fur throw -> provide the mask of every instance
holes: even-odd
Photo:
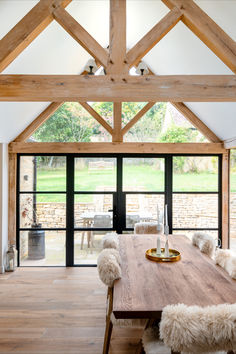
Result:
[[[192,238],[192,244],[196,246],[200,249],[200,251],[206,254],[211,257],[213,256],[215,249],[215,240],[212,236],[205,233],[199,232],[195,232]]]
[[[140,223],[136,223],[134,227],[134,233],[137,234],[158,234],[163,232],[163,228],[162,224],[160,224],[149,222],[138,222]]]
[[[146,354],[171,354],[171,349],[165,346],[165,344],[160,340],[159,335],[159,327],[152,327],[145,330],[142,339],[143,347],[145,351]]]
[[[97,266],[100,279],[103,283],[109,287],[113,286],[115,280],[121,278],[121,268],[120,266],[121,262],[119,253],[117,250],[110,248],[111,249],[106,249],[102,250],[102,251],[98,257],[97,262]]]
[[[203,308],[198,306],[187,306],[183,304],[176,305],[169,305],[165,307],[162,313],[162,319],[160,325],[160,337],[168,347],[177,352],[196,353],[210,353],[222,350],[227,351],[236,349],[236,304],[224,304],[215,306],[211,306]]]
[[[215,256],[215,262],[227,271],[230,276],[234,279],[236,279],[236,254],[229,250],[222,249],[218,249]]]
[[[171,354],[171,348],[167,347],[164,343],[164,342],[160,340],[159,331],[159,327],[153,327],[145,330],[142,339],[143,346],[146,354]],[[227,352],[225,351],[220,351],[215,352],[208,352],[208,354],[227,354]],[[194,354],[197,352],[181,352],[181,354]],[[205,354],[202,351],[201,354]],[[200,354],[200,352],[197,353]]]
[[[102,243],[102,245],[103,249],[110,248],[117,249],[118,251],[119,247],[119,243],[118,234],[116,233],[107,233],[107,234],[103,236]]]

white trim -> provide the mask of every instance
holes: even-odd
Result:
[[[224,141],[224,147],[225,149],[229,149],[236,148],[236,137],[230,139],[228,139]]]

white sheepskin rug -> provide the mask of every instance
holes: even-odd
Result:
[[[162,225],[160,224],[148,222],[139,222],[141,223],[136,223],[134,227],[134,233],[137,234],[153,234],[162,233],[163,229]],[[158,225],[158,230],[157,228]]]
[[[200,251],[206,254],[211,257],[214,255],[215,248],[216,243],[214,238],[210,235],[205,233],[199,232],[195,232],[192,238],[192,244],[196,246],[200,249]]]
[[[216,264],[217,264],[226,270],[230,276],[234,279],[236,279],[236,254],[230,250],[220,249],[218,251],[217,249],[215,256],[215,260]]]
[[[160,340],[159,335],[159,327],[153,327],[145,330],[142,339],[143,347],[145,351],[146,354],[171,354],[171,349],[165,346],[165,344]]]
[[[121,261],[119,253],[117,250],[110,248],[108,249],[104,249],[99,255],[97,261],[97,267],[99,275],[100,278],[103,283],[109,287],[113,286],[115,280],[121,278],[121,266],[120,268]]]
[[[236,349],[236,304],[224,304],[215,306],[211,306],[203,308],[196,306],[187,306],[183,304],[176,305],[169,305],[164,308],[160,325],[160,337],[168,347],[173,349],[174,351],[194,354],[205,353],[211,353],[219,351],[227,351]]]
[[[107,234],[103,236],[102,243],[102,245],[103,249],[110,248],[117,249],[118,251],[119,247],[119,241],[118,234],[116,233],[107,233]]]

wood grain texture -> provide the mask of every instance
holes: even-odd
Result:
[[[61,7],[57,7],[53,12],[53,15],[55,19],[73,38],[90,54],[103,66],[106,68],[108,59],[108,55],[106,50],[83,28],[66,10]]]
[[[171,102],[171,103],[187,120],[199,131],[211,142],[216,143],[218,143],[223,142],[202,122],[184,103],[180,102]]]
[[[171,9],[175,7],[179,8],[183,15],[182,20],[193,33],[199,37],[222,61],[236,74],[236,45],[235,41],[222,30],[222,28],[215,23],[194,1],[190,0],[161,0]]]
[[[110,26],[109,31],[110,35],[109,40],[109,59],[107,69],[107,73],[112,74],[117,74],[128,73],[128,67],[126,61],[126,0],[110,0]]]
[[[155,104],[155,102],[149,102],[125,125],[122,130],[122,134],[124,135],[140,120]]]
[[[121,142],[123,141],[122,128],[122,103],[120,102],[114,102],[113,105],[113,131],[112,141],[115,142]]]
[[[72,1],[70,0],[63,1],[61,0],[52,1],[54,0],[42,0],[34,6],[33,9],[28,12],[0,41],[0,72],[2,72],[23,50],[45,29],[53,20],[52,12],[53,6],[66,6]]]
[[[9,144],[9,152],[14,153],[78,153],[148,153],[153,153],[157,154],[170,153],[193,153],[206,154],[210,153],[215,154],[225,153],[227,151],[223,148],[223,144],[217,143],[131,143],[102,143],[58,143],[56,142],[52,143],[42,142],[44,143],[14,142]]]
[[[16,245],[16,189],[17,167],[17,155],[14,153],[9,153],[8,156],[8,243]]]
[[[104,118],[99,115],[87,102],[79,102],[82,107],[91,114],[91,115],[98,123],[102,125],[104,129],[105,129],[111,134],[113,134],[113,130],[111,126],[106,122]]]
[[[230,209],[229,205],[230,201],[230,152],[228,149],[227,152],[222,155],[222,247],[225,248],[229,248],[230,226]]]
[[[29,124],[27,128],[14,139],[14,142],[21,142],[25,141],[32,136],[32,135],[46,120],[51,117],[63,103],[64,102],[53,102],[37,117]]]
[[[22,268],[11,274],[0,275],[0,353],[42,354],[102,354],[105,326],[106,306],[106,288],[99,279],[96,268]],[[140,331],[114,328],[110,349],[110,354],[134,354],[141,335]]]
[[[128,51],[127,56],[127,61],[130,68],[134,65],[137,65],[142,58],[165,36],[179,21],[181,19],[182,13],[178,8],[173,8],[170,12],[155,25],[149,32],[145,34],[143,38],[135,44],[135,46]]]
[[[236,299],[236,281],[231,278],[223,269],[216,265],[212,259],[200,252],[200,250],[192,245],[190,241],[184,235],[175,235],[169,237],[170,248],[174,248],[181,252],[182,260],[172,263],[156,263],[145,258],[145,251],[156,246],[156,235],[122,235],[120,238],[120,247],[122,270],[122,278],[114,283],[113,311],[116,318],[159,318],[164,307],[170,304],[174,304],[183,303],[187,305],[197,305],[202,306],[215,305],[223,303],[235,303]],[[162,239],[162,244],[164,244],[164,235]]]
[[[46,101],[50,100],[54,102],[77,101],[113,101],[111,102],[144,101],[164,101],[179,102],[183,101],[202,102],[232,102],[236,101],[236,75],[192,75],[156,76],[150,75],[146,76],[112,75],[103,76],[79,75],[0,75],[0,101]]]

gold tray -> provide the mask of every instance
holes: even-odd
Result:
[[[148,249],[146,252],[146,258],[148,258],[150,260],[157,262],[172,262],[179,261],[181,258],[180,252],[176,250],[172,249],[169,249],[169,252],[170,256],[166,258],[164,254],[165,250],[164,248],[161,248],[161,256],[157,256],[156,252],[156,248],[151,248],[153,249]]]

